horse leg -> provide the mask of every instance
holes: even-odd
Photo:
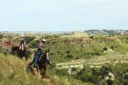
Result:
[[[46,69],[48,68],[44,67],[44,70],[42,74],[43,76],[44,79],[46,74]]]
[[[38,67],[38,71],[37,72],[39,77],[41,78],[42,77],[41,72],[42,74],[42,71],[40,67]]]
[[[44,68],[39,68],[40,70],[40,74],[41,78],[44,78]]]
[[[18,55],[16,55],[20,58],[21,58],[20,51],[18,51]]]
[[[28,59],[27,54],[25,57],[27,62]]]
[[[39,68],[40,77],[43,78],[43,74],[42,76],[43,72],[43,69],[41,68]]]
[[[13,54],[14,52],[14,50],[12,48],[10,53]]]
[[[39,74],[38,73],[38,67],[32,67],[32,69],[35,75]]]

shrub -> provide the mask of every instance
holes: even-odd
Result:
[[[66,58],[73,58],[73,56],[71,55],[67,55]]]
[[[68,50],[65,52],[69,54],[71,52]]]
[[[27,44],[34,40],[36,38],[34,37],[25,36],[25,38],[24,39]]]
[[[98,84],[100,80],[98,76],[93,74],[92,75],[92,70],[87,68],[85,68],[79,72],[76,77],[77,78],[83,81],[84,82],[91,82],[95,84]]]
[[[106,51],[109,49],[106,47],[104,47],[103,50]]]
[[[1,35],[0,33],[0,39],[4,38],[3,37],[2,33]]]
[[[91,39],[95,38],[93,37],[95,36],[90,36]]]

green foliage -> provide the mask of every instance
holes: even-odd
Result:
[[[99,35],[87,37],[77,37],[79,38],[71,37],[62,37],[62,35],[49,35],[37,34],[35,35],[30,35],[25,37],[25,40],[32,53],[34,53],[38,46],[38,45],[43,37],[44,38],[48,41],[46,41],[45,49],[50,49],[50,59],[53,64],[48,69],[48,74],[47,74],[53,81],[59,85],[93,85],[91,84],[98,85],[127,85],[128,83],[128,74],[127,76],[128,68],[128,64],[126,64],[118,63],[114,65],[110,64],[106,64],[104,65],[100,68],[93,68],[87,67],[83,69],[79,72],[72,76],[69,76],[68,72],[68,69],[64,69],[58,70],[56,69],[55,64],[58,63],[66,62],[71,60],[84,59],[90,59],[95,57],[98,58],[101,56],[105,58],[105,54],[106,55],[110,54],[112,57],[111,52],[106,53],[103,51],[106,51],[110,49],[113,51],[113,54],[122,53],[126,54],[128,51],[128,35],[111,35],[113,36],[105,35]],[[14,84],[22,85],[27,84],[32,85],[37,84],[35,85],[44,84],[46,83],[42,80],[39,80],[38,78],[30,73],[26,73],[25,67],[24,66],[28,64],[28,63],[19,59],[14,56],[7,55],[10,51],[10,49],[8,49],[4,48],[3,51],[4,57],[0,56],[1,58],[0,63],[1,61],[0,70],[0,84],[5,84],[16,85]],[[109,79],[107,80],[103,79],[109,74],[107,73],[112,72],[116,79],[114,80]],[[19,38],[15,37],[14,36],[13,41],[13,42],[18,43]],[[75,67],[71,70],[76,71]]]
[[[3,37],[3,34],[0,34],[0,39],[4,38]]]
[[[77,72],[76,79],[79,79],[83,81],[84,82],[90,82],[98,85],[98,84],[100,80],[100,79],[97,75],[93,74],[92,70],[91,69],[87,67],[88,68],[86,68],[82,70],[78,73]]]
[[[24,39],[27,44],[33,41],[35,39],[34,35],[33,37],[27,36],[26,35]]]
[[[35,40],[31,41],[28,45],[29,47],[34,48],[38,48],[38,44],[41,42],[38,40]]]
[[[123,85],[127,85],[128,82],[126,81],[128,80],[127,76],[128,68],[128,64],[120,63],[119,63],[115,65],[109,64],[105,64],[100,68],[93,68],[87,67],[83,69],[75,75],[74,76],[75,78],[80,80],[84,82],[90,82],[95,84],[96,85],[105,85],[103,84],[112,85],[118,85],[116,84]],[[109,75],[109,73],[113,73],[115,79],[113,80],[110,78],[113,77]],[[107,77],[110,79],[106,79],[105,81],[105,77]]]

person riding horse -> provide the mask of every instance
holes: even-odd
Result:
[[[26,61],[29,54],[31,55],[31,53],[25,42],[23,38],[24,37],[23,34],[21,38],[23,39],[21,39],[19,48],[18,53],[18,55],[21,59],[24,55],[26,57]]]
[[[24,47],[28,47],[27,46],[25,43],[24,39],[24,35],[21,35],[20,45],[19,48],[19,52],[20,50],[24,51]]]
[[[24,47],[26,47],[26,45],[23,39],[20,41],[20,45],[19,50],[20,50],[24,51]]]
[[[40,41],[39,47],[38,45],[38,49],[34,60],[34,65],[36,68],[37,64],[37,63],[40,57],[40,55],[44,53],[44,45],[46,41],[44,38],[41,43]],[[49,57],[47,57],[48,63],[50,66],[51,64]]]

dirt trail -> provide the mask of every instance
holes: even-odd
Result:
[[[11,48],[13,46],[19,46],[19,44],[14,44],[14,43],[2,41],[2,46],[6,48]]]
[[[49,77],[45,77],[43,80],[47,82],[48,84],[52,85],[56,85]]]
[[[76,68],[80,68],[80,69],[84,68],[84,66],[88,65],[93,68],[93,67],[97,67],[98,68],[102,67],[102,65],[106,63],[110,63],[114,65],[115,64],[120,62],[121,63],[128,63],[128,54],[116,53],[112,53],[114,54],[109,54],[105,56],[99,56],[89,59],[85,59],[73,60],[69,62],[61,63],[56,64],[56,68],[58,69],[62,69],[67,68],[67,69]]]
[[[52,85],[56,85],[58,84],[54,84],[53,80],[51,79],[47,76],[44,77],[46,78],[42,79],[48,83],[48,84]],[[39,75],[35,68],[33,68],[34,74],[38,76],[40,77],[38,78],[42,78],[40,74]]]

